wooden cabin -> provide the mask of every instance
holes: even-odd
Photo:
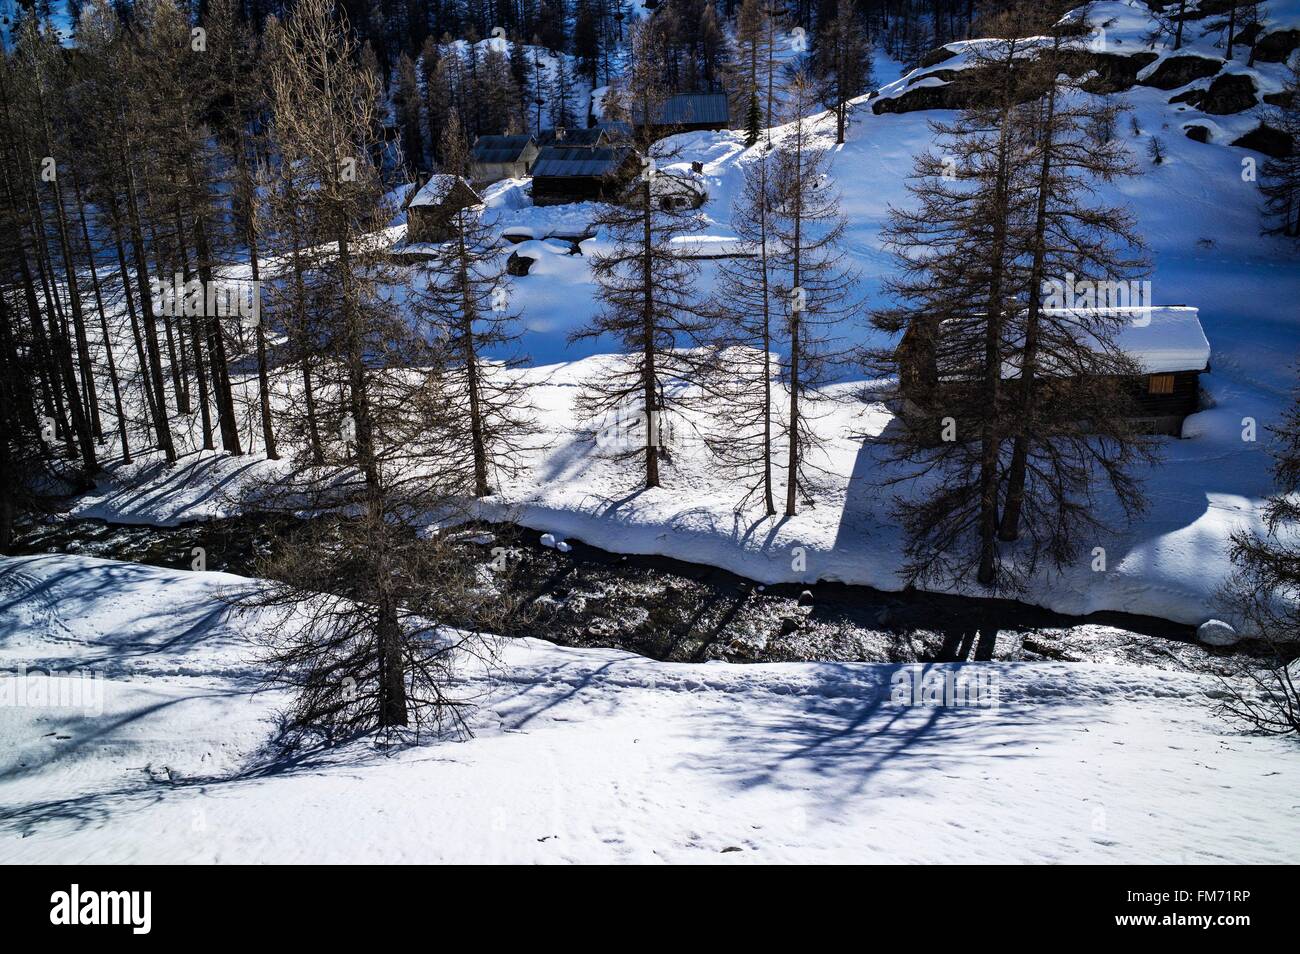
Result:
[[[1139,364],[1143,373],[1131,377],[1128,382],[1135,410],[1134,419],[1144,432],[1181,437],[1184,419],[1199,410],[1199,376],[1209,370],[1211,348],[1200,323],[1198,308],[1183,306],[1167,306],[1133,310],[1117,338],[1118,345]]]
[[[539,152],[539,146],[532,136],[526,135],[484,135],[477,138],[471,153],[471,177],[478,182],[493,182],[506,178],[523,178],[529,174]]]
[[[532,198],[536,205],[550,205],[583,201],[610,201],[619,198],[640,169],[640,162],[635,150],[628,146],[605,145],[592,147],[555,144],[542,148],[533,167]]]
[[[728,96],[725,92],[677,93],[667,98],[657,109],[657,114],[647,123],[635,108],[633,112],[633,123],[636,127],[647,130],[650,136],[655,139],[678,133],[704,130],[715,131],[729,128],[730,120]]]
[[[435,174],[412,196],[407,205],[407,243],[433,243],[447,241],[451,236],[451,221],[456,212],[464,208],[481,204],[483,200],[463,177],[446,174]]]
[[[1210,346],[1199,321],[1198,308],[1183,306],[1143,307],[1107,310],[1122,313],[1123,320],[1113,340],[1115,345],[1140,369],[1138,373],[1123,376],[1123,385],[1131,400],[1131,421],[1140,432],[1180,437],[1185,418],[1199,409],[1199,376],[1209,370]],[[942,402],[945,394],[954,394],[980,387],[975,376],[947,370],[940,374],[933,349],[909,328],[898,346],[900,415],[912,425],[930,428],[934,422],[923,409]],[[1094,325],[1080,310],[1050,309],[1044,312],[1056,320],[1078,314],[1082,328]],[[1003,379],[1011,383],[1020,374],[1011,362],[1003,370]],[[1053,375],[1047,370],[1041,376],[1048,381]]]

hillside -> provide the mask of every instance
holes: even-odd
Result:
[[[1259,506],[1270,485],[1266,427],[1277,421],[1295,379],[1294,362],[1300,347],[1300,275],[1293,245],[1260,235],[1258,181],[1242,174],[1264,154],[1232,143],[1268,117],[1265,103],[1230,114],[1208,113],[1190,103],[1187,92],[1212,87],[1222,75],[1247,77],[1263,98],[1279,88],[1282,64],[1260,60],[1253,69],[1216,59],[1210,39],[1186,36],[1183,51],[1147,51],[1143,38],[1151,24],[1140,4],[1109,1],[1086,8],[1105,33],[1107,55],[1131,60],[1132,81],[1109,93],[1131,110],[1120,131],[1141,166],[1141,174],[1102,190],[1103,199],[1130,205],[1151,252],[1154,303],[1195,305],[1211,345],[1210,373],[1202,376],[1203,410],[1186,421],[1182,439],[1163,440],[1164,462],[1145,475],[1151,510],[1126,530],[1114,500],[1097,500],[1115,533],[1085,546],[1078,564],[1059,575],[1040,575],[1024,598],[1063,613],[1124,610],[1196,625],[1221,613],[1215,593],[1227,574],[1227,538],[1236,527],[1259,527]],[[607,342],[571,344],[567,336],[587,322],[596,307],[588,260],[605,238],[590,233],[591,205],[531,206],[528,180],[506,180],[484,193],[498,228],[513,242],[502,252],[532,259],[527,275],[513,279],[511,307],[521,312],[536,419],[544,437],[527,457],[528,470],[480,508],[483,513],[622,552],[662,554],[723,567],[763,582],[836,580],[898,590],[902,536],[891,514],[891,498],[877,489],[885,473],[871,442],[893,419],[886,404],[858,398],[864,384],[860,367],[845,364],[814,424],[830,440],[820,464],[826,472],[815,506],[788,520],[735,511],[738,494],[731,478],[712,462],[695,432],[718,424],[708,412],[681,423],[664,489],[634,493],[635,479],[599,451],[570,408],[577,386],[612,357]],[[931,121],[951,114],[939,109],[916,109],[915,91],[944,89],[934,67],[923,67],[854,102],[846,144],[835,146],[830,117],[817,120],[817,139],[831,154],[830,172],[850,225],[845,241],[868,309],[882,302],[881,282],[894,267],[879,238],[890,205],[905,205],[914,155],[932,145]],[[110,485],[84,499],[77,512],[132,520],[169,521],[225,513],[242,464],[196,455],[175,471],[118,475],[131,488]],[[702,163],[707,228],[690,242],[700,256],[736,251],[729,217],[743,167],[755,154],[736,132],[687,134],[664,143],[676,164]],[[1166,89],[1167,64],[1194,56],[1217,64],[1218,73]],[[878,344],[863,311],[842,328],[843,345]],[[964,45],[950,43],[939,70],[961,69]],[[701,295],[708,292],[715,266],[702,260]],[[1106,550],[1106,572],[1092,570],[1094,545]],[[1185,135],[1188,126],[1211,129],[1206,143]],[[794,548],[805,550],[804,567],[795,571]],[[1290,14],[1285,11],[1269,21],[1274,33]],[[1161,162],[1150,156],[1153,139],[1161,142]]]

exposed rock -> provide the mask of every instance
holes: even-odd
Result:
[[[1202,111],[1215,115],[1222,115],[1241,112],[1256,105],[1256,87],[1252,77],[1242,74],[1225,74],[1217,77],[1211,84],[1199,106]]]
[[[798,618],[793,616],[786,616],[781,619],[780,632],[781,636],[790,635],[798,631],[800,626],[800,622]]]
[[[1189,124],[1184,127],[1185,136],[1190,139],[1202,143],[1206,143],[1209,141],[1210,129],[1204,125],[1196,124]]]
[[[526,276],[535,260],[534,258],[527,256],[520,256],[518,253],[512,252],[507,261],[507,273],[512,276]]]
[[[1087,91],[1095,93],[1109,93],[1127,90],[1137,84],[1137,74],[1159,58],[1157,53],[1146,51],[1130,54],[1121,54],[1083,50],[1076,50],[1068,52],[1063,69],[1070,75],[1076,77],[1091,72],[1098,74],[1083,85]]]
[[[937,64],[952,58],[957,55],[956,51],[949,49],[945,46],[941,46],[925,54],[921,59],[919,63],[919,68],[926,68]]]
[[[889,113],[904,113],[921,110],[938,109],[960,109],[970,105],[969,96],[957,85],[949,83],[941,85],[911,87],[899,96],[887,98],[880,98],[872,102],[872,111],[877,115]]]
[[[1211,618],[1199,626],[1197,632],[1197,637],[1202,643],[1212,646],[1232,646],[1242,638],[1231,625],[1223,621]]]
[[[1255,58],[1261,61],[1279,63],[1287,61],[1291,53],[1300,47],[1300,29],[1287,29],[1266,33],[1258,40],[1255,50]]]
[[[1292,142],[1287,134],[1264,123],[1261,123],[1253,129],[1233,142],[1232,145],[1254,150],[1274,158],[1284,158],[1290,156],[1293,148]]]
[[[1284,92],[1273,93],[1265,94],[1261,97],[1264,103],[1272,106],[1285,108],[1290,100],[1289,94]]]
[[[963,70],[935,70],[913,79],[906,90],[897,96],[872,100],[872,109],[875,114],[900,113],[931,109],[962,109],[976,104],[990,89],[989,84],[981,82],[981,68],[974,67]],[[1129,89],[1137,84],[1137,74],[1157,59],[1159,55],[1149,51],[1127,54],[1104,53],[1087,50],[1075,50],[1064,53],[1063,71],[1072,76],[1081,76],[1090,72],[1095,74],[1083,86],[1092,93],[1110,93]],[[942,79],[942,84],[918,85],[922,79]]]
[[[928,72],[918,74],[909,80],[907,85],[911,86],[924,79],[933,78],[941,80],[945,82],[950,82],[957,78],[959,71],[948,69],[938,69]]]
[[[1222,115],[1241,112],[1254,107],[1256,103],[1255,95],[1256,89],[1253,79],[1249,76],[1241,74],[1221,74],[1206,88],[1198,88],[1187,90],[1170,98],[1170,104],[1188,103],[1209,114]]]
[[[800,593],[798,600],[798,604],[801,606],[809,606],[813,604],[814,600],[813,593],[809,590],[805,590]]]
[[[1151,74],[1144,79],[1138,80],[1140,85],[1166,90],[1176,89],[1196,80],[1211,77],[1218,73],[1224,64],[1222,60],[1196,55],[1174,55],[1162,61]]]

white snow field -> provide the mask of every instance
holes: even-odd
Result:
[[[0,690],[0,863],[187,862],[1027,862],[1300,862],[1300,767],[1291,741],[1243,736],[1210,714],[1214,682],[1185,674],[1091,664],[978,664],[996,690],[996,706],[897,705],[889,688],[899,666],[868,664],[678,665],[613,651],[563,649],[531,638],[503,645],[499,670],[465,669],[459,691],[478,702],[470,741],[428,741],[387,754],[362,741],[292,763],[266,764],[257,754],[271,734],[279,692],[257,692],[251,636],[257,619],[235,614],[218,596],[251,581],[219,573],[189,573],[66,555],[0,560],[0,670],[28,669],[21,696],[11,674]],[[35,704],[72,670],[102,672],[102,706],[76,710]]]

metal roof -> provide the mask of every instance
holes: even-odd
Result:
[[[634,151],[628,147],[600,146],[596,147],[551,145],[543,148],[536,159],[532,170],[534,177],[600,177],[617,173]]]
[[[614,121],[601,123],[587,128],[566,128],[563,138],[557,138],[555,129],[543,131],[539,141],[544,145],[583,146],[595,146],[605,142],[630,136],[631,128],[627,123]]]
[[[664,101],[653,124],[667,126],[701,124],[713,125],[717,124],[726,125],[730,122],[728,99],[725,93],[701,93],[677,93]],[[641,116],[633,110],[639,124]]]
[[[471,154],[472,161],[480,163],[506,163],[519,161],[523,152],[534,141],[530,135],[521,134],[519,135],[483,135],[477,139]]]

